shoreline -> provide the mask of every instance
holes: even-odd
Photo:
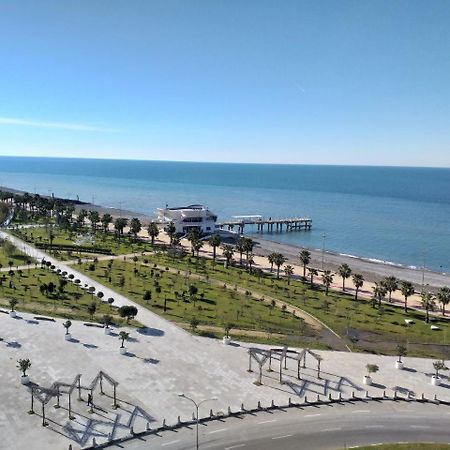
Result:
[[[330,251],[324,251],[323,256],[324,262],[323,267],[336,273],[339,266],[344,263],[348,264],[353,273],[361,273],[367,282],[373,283],[386,276],[394,276],[398,279],[412,282],[416,288],[422,286],[422,279],[424,286],[435,288],[450,285],[450,274],[408,266],[393,262],[386,262],[374,259]],[[271,252],[280,252],[288,258],[287,262],[295,266],[300,266],[298,255],[302,248],[307,248],[311,253],[311,260],[310,265],[320,270],[322,266],[322,251],[292,244],[287,244],[271,240],[265,239],[264,235],[250,234],[244,234],[255,242],[254,256],[266,258]],[[109,213],[113,218],[122,217],[129,219],[135,217],[142,221],[143,230],[154,217],[124,209],[93,204],[88,202],[74,205],[77,213],[80,209],[95,210],[102,214]],[[26,191],[0,186],[0,190],[21,194]],[[47,194],[41,197],[50,198]],[[72,200],[60,198],[62,200]]]

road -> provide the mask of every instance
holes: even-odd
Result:
[[[450,430],[448,426],[450,419],[450,407],[442,405],[399,402],[359,402],[355,404],[334,404],[317,407],[295,408],[229,418],[200,425],[200,449],[223,450],[241,449],[246,450],[267,450],[280,449],[284,450],[315,449],[319,450],[344,448],[381,443],[400,442],[435,442],[446,443],[450,442]],[[195,425],[177,430],[164,432],[159,435],[151,435],[107,448],[121,448],[127,450],[160,449],[168,450],[195,449]]]

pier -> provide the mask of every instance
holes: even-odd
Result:
[[[266,230],[268,232],[282,232],[284,230],[289,232],[291,231],[310,230],[312,226],[312,219],[303,217],[283,218],[278,218],[274,219],[270,217],[266,219],[259,215],[251,215],[247,216],[234,216],[232,220],[222,222],[217,224],[220,229],[226,229],[230,232],[236,228],[241,235],[244,231],[245,225],[256,225],[257,231],[262,233]]]

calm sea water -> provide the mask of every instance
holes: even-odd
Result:
[[[267,217],[310,216],[313,220],[312,232],[265,233],[264,237],[280,242],[320,249],[324,243],[326,250],[417,267],[424,265],[429,269],[450,272],[450,169],[324,166],[233,164],[38,158],[0,157],[0,184],[42,194],[53,193],[58,196],[82,200],[152,215],[157,207],[201,203],[206,205],[223,219],[236,215],[260,214]]]

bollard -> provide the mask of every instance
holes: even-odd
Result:
[[[213,415],[213,411],[214,410],[210,409],[210,418],[213,418],[214,414]]]
[[[226,411],[228,411],[228,415],[231,416],[232,414],[232,412],[230,406],[228,406],[228,410]]]
[[[397,400],[397,391],[395,390],[394,389],[393,400]]]
[[[422,393],[421,398],[421,400],[425,401],[423,400],[425,400],[424,393]]]
[[[258,400],[257,409],[259,410],[263,409],[261,407],[261,402],[259,401]]]
[[[439,404],[439,401],[437,397],[437,394],[435,394],[434,397],[434,401]]]
[[[92,447],[96,447],[97,445],[95,437],[94,437],[92,441]]]
[[[108,442],[112,441],[112,433],[108,433],[107,439],[107,443]]]
[[[355,397],[355,393],[356,392],[352,391],[352,396],[353,400]]]
[[[304,402],[307,403],[308,403],[308,400],[306,395],[305,398]]]
[[[136,434],[134,433],[134,429],[132,425],[130,428],[130,435],[134,436],[132,435]]]
[[[195,413],[193,411],[192,416],[192,421],[195,421],[196,419]]]
[[[386,396],[386,393],[384,389],[383,391],[383,398],[387,397]]]
[[[163,429],[166,428],[166,421],[165,417],[162,421],[162,427]]]
[[[328,398],[331,403],[332,400],[332,395],[333,394],[329,393]]]
[[[69,444],[69,446],[68,450],[72,450],[72,444]]]
[[[288,399],[288,406],[292,406],[292,401],[290,396]]]
[[[178,415],[177,420],[177,424],[180,425],[181,423],[181,419],[180,415]]]
[[[339,401],[343,400],[342,399],[342,394],[343,393],[339,392]]]
[[[241,411],[244,412],[245,410],[244,403],[242,403],[241,406]]]
[[[146,431],[150,431],[151,429],[150,424],[148,421],[146,424]]]
[[[272,398],[271,404],[271,408],[275,408],[276,407],[273,399]]]
[[[367,398],[369,398],[369,394],[367,389],[366,391],[365,396]]]
[[[411,397],[409,389],[407,392],[407,397],[405,397],[409,400]]]
[[[320,396],[318,393],[317,398],[317,403],[320,403]]]

